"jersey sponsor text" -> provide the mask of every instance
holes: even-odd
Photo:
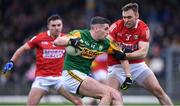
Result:
[[[51,49],[44,49],[43,52],[43,58],[47,58],[51,59],[58,58],[62,58],[64,53],[65,53],[65,50]]]

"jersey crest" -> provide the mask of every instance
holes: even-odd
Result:
[[[134,39],[136,40],[140,37],[138,35],[134,35]]]

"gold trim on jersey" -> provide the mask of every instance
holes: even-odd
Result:
[[[67,71],[70,76],[80,82],[84,81],[70,70],[69,70]]]
[[[69,34],[68,33],[68,37],[73,38],[78,38],[76,37],[80,38],[81,37],[81,33],[77,30],[74,31]]]
[[[122,49],[118,46],[119,45],[113,42],[110,42],[110,45],[108,49],[108,53],[111,54],[113,53],[113,49],[114,50],[118,51],[123,52]]]

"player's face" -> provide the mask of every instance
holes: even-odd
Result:
[[[63,26],[63,24],[61,20],[51,20],[48,25],[48,29],[50,30],[51,35],[56,36],[56,37],[61,33]]]
[[[109,32],[109,25],[107,24],[102,24],[98,26],[97,31],[96,30],[98,40],[104,40],[107,36]]]
[[[138,14],[136,13],[131,9],[127,11],[123,11],[122,14],[122,16],[124,21],[124,25],[128,28],[134,28],[136,24],[136,20],[138,19]]]

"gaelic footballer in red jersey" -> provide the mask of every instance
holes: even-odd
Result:
[[[149,42],[149,29],[147,25],[142,21],[140,19],[136,20],[135,25],[135,27],[133,28],[127,28],[125,25],[125,21],[122,19],[119,20],[112,24],[112,26],[110,28],[110,36],[113,41],[117,41],[116,42],[122,49],[123,50],[126,52],[132,52],[138,50],[138,43],[142,41],[143,42]],[[115,64],[120,63],[118,60],[111,58],[107,59],[109,60],[109,65],[111,65]],[[139,63],[144,61],[143,58],[139,58],[141,59],[129,60],[130,63]]]
[[[36,71],[35,76],[45,76],[43,77],[50,76],[61,76],[63,66],[65,50],[65,47],[61,46],[55,46],[54,47],[53,42],[56,38],[51,37],[50,32],[51,31],[46,31],[41,33],[36,36],[35,36],[29,41],[27,43],[31,49],[36,48]],[[60,33],[59,36],[63,36],[66,34]]]
[[[48,18],[47,23],[48,31],[42,32],[33,37],[32,39],[23,45],[16,51],[11,59],[4,67],[4,72],[9,71],[13,68],[14,64],[20,56],[24,54],[27,51],[31,50],[36,49],[36,66],[35,79],[33,82],[31,89],[29,93],[27,104],[29,106],[34,106],[38,105],[42,97],[49,91],[50,87],[51,87],[55,88],[58,92],[59,93],[72,102],[76,105],[82,105],[82,103],[80,99],[79,98],[72,95],[65,90],[64,89],[62,85],[63,85],[62,77],[61,75],[63,66],[65,51],[65,47],[61,46],[57,47],[54,44],[53,46],[53,42],[58,36],[62,36],[66,35],[62,33],[63,24],[62,21],[61,17],[58,15],[53,15]]]
[[[159,101],[161,105],[170,105],[172,106],[173,104],[171,100],[164,91],[161,87],[159,83],[151,69],[145,64],[144,59],[146,56],[148,52],[149,46],[149,37],[150,35],[148,26],[141,20],[139,18],[138,8],[138,4],[136,3],[129,3],[122,8],[122,19],[120,19],[113,23],[110,28],[109,39],[110,39],[118,44],[126,54],[126,59],[129,60],[130,66],[131,76],[132,80],[136,82],[136,83],[149,91],[154,95],[156,96]],[[130,82],[124,77],[128,76],[124,73],[122,66],[119,61],[114,58],[110,55],[108,55],[108,84],[112,87],[116,89],[118,89],[120,84],[124,84],[128,86],[128,82]]]

